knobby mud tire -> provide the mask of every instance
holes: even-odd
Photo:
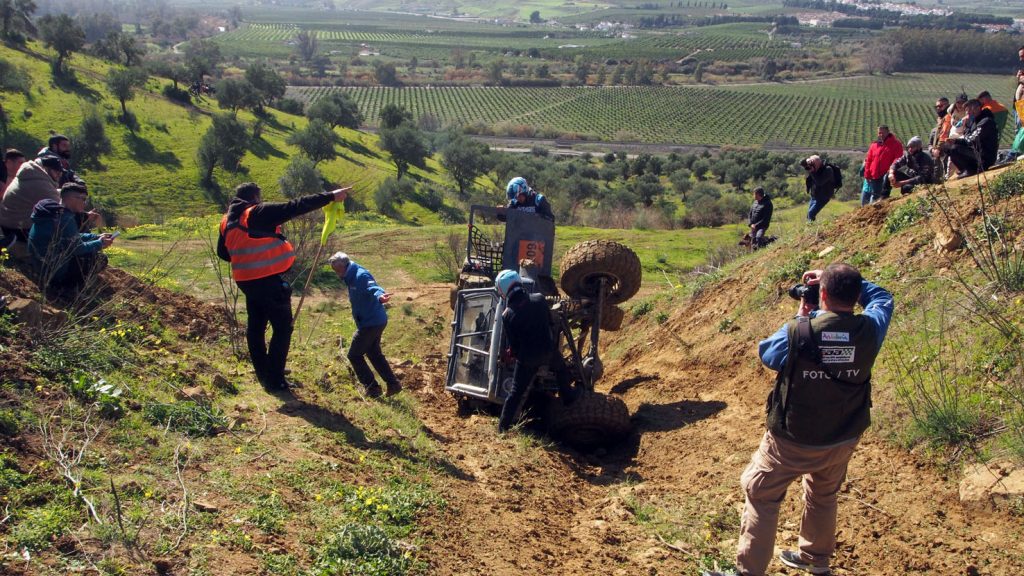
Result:
[[[640,261],[637,255],[629,248],[614,241],[600,240],[591,240],[573,246],[562,259],[560,270],[560,281],[563,292],[572,298],[596,298],[601,276],[606,278],[608,289],[604,302],[608,305],[615,305],[624,302],[636,294],[640,287],[642,275]]]
[[[623,439],[629,432],[631,427],[628,409],[621,399],[589,391],[583,393],[568,407],[560,406],[557,401],[553,401],[548,418],[548,430],[552,436],[580,450],[587,450],[614,443]]]

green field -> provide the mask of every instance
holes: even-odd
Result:
[[[401,104],[419,115],[429,113],[448,124],[523,125],[566,133],[586,134],[604,140],[635,140],[658,143],[755,146],[770,143],[782,146],[851,149],[866,148],[878,124],[888,124],[902,139],[914,135],[926,136],[933,125],[932,106],[937,95],[953,97],[963,88],[972,96],[988,88],[997,98],[1008,83],[1004,76],[984,75],[914,74],[888,77],[873,76],[787,84],[760,84],[744,86],[511,88],[495,87],[415,87],[289,88],[289,96],[309,102],[330,90],[346,90],[356,99],[369,122],[375,122],[379,109],[389,103]],[[1007,144],[1013,139],[1008,130],[1002,141]]]

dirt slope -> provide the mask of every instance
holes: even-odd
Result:
[[[529,440],[497,440],[492,416],[457,417],[455,403],[443,392],[443,349],[425,363],[415,394],[422,403],[421,417],[464,474],[449,481],[450,510],[429,522],[431,572],[442,574],[696,574],[709,549],[730,558],[736,535],[725,531],[701,546],[658,539],[650,519],[637,517],[635,501],[667,503],[698,516],[738,510],[743,503],[737,481],[763,431],[763,405],[774,376],[756,359],[756,343],[788,318],[795,306],[785,297],[737,317],[731,314],[755,293],[784,256],[771,252],[742,266],[732,277],[678,308],[663,325],[646,324],[641,338],[627,326],[610,347],[626,348],[620,358],[609,362],[602,388],[622,395],[634,416],[635,438],[610,452],[585,455],[554,447],[531,449]],[[840,500],[838,552],[832,566],[836,574],[1019,574],[1024,572],[1024,545],[1021,522],[1005,513],[963,509],[956,494],[959,477],[948,475],[868,431],[856,453]],[[939,258],[928,246],[931,234],[922,228],[878,242],[886,214],[906,199],[885,205],[863,208],[831,227],[800,239],[798,249],[816,253],[831,246],[839,248],[813,265],[871,250],[880,262],[907,270]],[[795,546],[799,522],[799,485],[794,485],[783,507],[778,546]],[[770,574],[793,574],[775,563]],[[724,317],[734,320],[730,329],[721,329]]]

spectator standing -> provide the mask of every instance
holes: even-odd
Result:
[[[813,155],[799,163],[808,172],[804,182],[810,199],[807,216],[807,222],[814,222],[817,215],[832,198],[837,187],[833,165],[826,165],[819,155]]]
[[[382,391],[366,361],[367,357],[386,385],[386,395],[391,396],[400,392],[402,388],[383,353],[381,346],[382,336],[388,321],[387,313],[384,305],[389,302],[392,295],[379,286],[369,271],[351,260],[345,252],[338,252],[330,257],[328,261],[335,272],[348,288],[348,295],[356,327],[356,331],[348,348],[347,357],[367,395],[372,398],[380,397]]]
[[[930,154],[923,151],[923,141],[915,135],[907,143],[906,152],[892,164],[888,173],[888,177],[893,188],[900,188],[902,195],[909,194],[915,185],[935,183],[935,165]]]
[[[754,198],[749,214],[748,222],[750,229],[749,233],[751,241],[751,246],[756,249],[764,246],[764,236],[770,224],[774,209],[772,200],[763,187],[758,186],[753,190]]]
[[[16,149],[11,148],[5,151],[3,164],[5,172],[5,176],[2,182],[0,182],[0,202],[6,190],[13,181],[21,165],[27,160],[23,153]]]
[[[945,118],[948,114],[949,100],[945,97],[941,97],[937,99],[934,110],[937,117],[935,127],[931,130],[929,138],[929,151],[934,152],[940,146],[942,139],[943,127],[945,123]]]
[[[820,307],[808,297],[801,300],[796,317],[758,345],[761,362],[778,374],[767,404],[767,429],[740,480],[745,496],[736,561],[737,573],[746,576],[765,576],[773,554],[780,506],[790,483],[803,477],[804,504],[797,551],[785,550],[778,555],[783,565],[815,574],[830,574],[829,564],[836,545],[837,500],[850,460],[862,434],[870,425],[871,371],[886,335],[894,309],[893,297],[885,289],[863,280],[858,270],[848,264],[834,263],[824,269],[805,272],[802,280],[809,285],[819,284]],[[723,572],[704,572],[705,576],[725,576]],[[864,313],[853,314],[858,301]]]
[[[897,137],[891,133],[888,126],[880,125],[877,131],[877,139],[870,145],[864,161],[864,178],[868,181],[871,191],[873,202],[889,196],[889,188],[885,176],[893,162],[903,154],[903,145]]]
[[[290,220],[334,202],[343,202],[351,188],[347,187],[324,193],[310,195],[282,203],[266,203],[262,201],[260,186],[250,182],[238,186],[220,225],[217,253],[220,258],[231,263],[232,277],[246,297],[247,323],[247,345],[257,379],[267,391],[286,391],[294,385],[285,378],[285,370],[293,327],[290,300],[292,289],[283,276],[291,267],[295,259],[293,248],[283,235],[281,226]],[[266,342],[266,330],[269,322],[273,332],[269,347]]]
[[[956,168],[959,176],[972,175],[988,169],[995,163],[998,150],[998,133],[992,112],[983,108],[979,100],[970,100],[967,104],[968,118],[966,134],[962,137],[947,141],[944,146],[945,151],[949,158],[951,166]]]
[[[28,236],[28,246],[34,267],[39,276],[42,285],[70,297],[85,284],[91,275],[104,269],[108,260],[100,251],[112,245],[115,236],[108,233],[99,235],[79,231],[77,215],[85,214],[88,197],[86,187],[73,181],[61,186],[59,202],[49,198],[42,200],[35,205],[31,215],[32,224]]]

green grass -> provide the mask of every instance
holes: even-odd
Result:
[[[139,127],[133,134],[120,121],[119,104],[107,94],[103,79],[109,67],[105,62],[77,53],[70,62],[80,84],[71,89],[54,84],[45,52],[35,43],[27,53],[0,46],[0,57],[28,70],[33,80],[29,95],[4,93],[4,108],[9,117],[9,144],[30,153],[44,146],[49,132],[74,133],[86,108],[96,106],[107,121],[106,131],[114,151],[101,159],[102,167],[78,170],[88,183],[93,203],[116,212],[121,224],[160,223],[181,215],[200,215],[219,211],[218,198],[201,187],[195,156],[200,138],[210,124],[211,113],[225,113],[211,100],[200,100],[195,107],[183,106],[161,97],[160,89],[170,81],[152,78],[127,108],[137,116]],[[265,123],[261,139],[253,145],[242,161],[243,172],[231,173],[218,169],[215,175],[224,196],[240,182],[255,181],[263,187],[268,198],[281,198],[278,181],[296,148],[284,143],[290,132],[305,127],[306,119],[271,109],[271,119]],[[377,148],[377,136],[352,130],[336,130],[344,144],[339,146],[340,158],[317,166],[326,178],[335,183],[355,186],[354,199],[372,208],[372,194],[378,183],[396,172],[387,155]],[[441,181],[442,172],[431,159],[425,170],[411,169],[413,178]],[[407,209],[422,222],[438,221],[433,214],[406,202]],[[245,111],[238,113],[241,120],[251,123],[256,118]]]

